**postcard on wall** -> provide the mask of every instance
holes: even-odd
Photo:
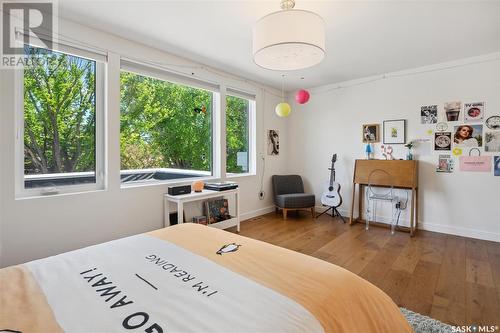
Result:
[[[456,146],[463,147],[471,147],[469,148],[482,147],[483,145],[483,125],[470,125],[459,125],[454,127],[454,131],[453,142]]]
[[[478,102],[474,103],[464,103],[464,121],[467,122],[478,122],[483,121],[484,117],[484,102]]]
[[[451,150],[451,141],[452,143],[451,136],[451,132],[436,132],[438,133],[434,133],[434,149],[440,151],[447,151]]]
[[[500,176],[500,156],[494,156],[494,175],[496,176]]]
[[[422,106],[421,109],[421,124],[433,124],[437,123],[438,117],[438,106],[436,105],[431,105],[429,106]]]
[[[485,140],[485,152],[500,152],[500,131],[487,131],[484,138]]]
[[[487,127],[492,130],[500,130],[500,116],[496,115],[495,116],[491,116],[487,119],[485,123],[486,127]]]
[[[460,112],[462,108],[462,102],[460,101],[453,101],[455,102],[450,102],[444,103],[444,109],[446,120],[447,121],[451,122],[452,121],[459,121],[460,119]]]
[[[450,155],[439,155],[438,164],[436,170],[436,172],[442,172],[449,173],[453,172],[454,168],[454,160],[452,156]]]
[[[267,143],[268,143],[267,147],[267,151],[268,155],[272,155],[277,156],[279,155],[279,131],[277,130],[268,130]]]

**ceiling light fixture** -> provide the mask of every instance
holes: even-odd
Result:
[[[325,56],[325,24],[322,18],[315,13],[304,10],[293,9],[295,5],[295,0],[281,0],[280,6],[282,10],[267,15],[261,18],[256,24],[253,30],[253,59],[256,64],[267,69],[284,71],[301,69],[313,66],[321,62]]]

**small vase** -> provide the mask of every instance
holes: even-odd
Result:
[[[407,155],[406,156],[406,160],[413,160],[413,153],[412,155],[411,151],[408,151]]]

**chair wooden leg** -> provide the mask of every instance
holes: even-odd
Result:
[[[315,207],[311,207],[311,209],[312,217],[315,218],[316,216],[315,211]]]
[[[286,221],[287,217],[287,211],[289,211],[285,208],[283,208],[283,217]]]
[[[279,209],[276,205],[275,207],[275,214],[278,214],[279,213]]]

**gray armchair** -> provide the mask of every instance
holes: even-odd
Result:
[[[315,215],[315,194],[305,194],[302,180],[299,175],[272,175],[272,183],[274,195],[274,203],[276,207],[276,213],[280,209],[282,210],[284,219],[286,219],[288,210],[310,210],[314,219]]]

